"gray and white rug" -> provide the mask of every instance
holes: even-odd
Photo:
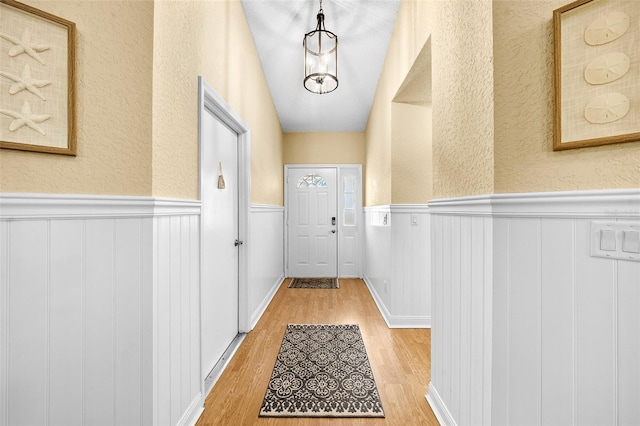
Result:
[[[287,327],[259,415],[263,417],[384,417],[384,413],[373,374],[358,325],[315,325],[291,324]]]
[[[307,289],[311,288],[316,289],[335,289],[339,288],[338,278],[293,278],[288,288],[303,288]]]

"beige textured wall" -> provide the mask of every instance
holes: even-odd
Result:
[[[424,203],[431,198],[493,193],[493,89],[491,0],[451,0],[447,1],[405,0],[401,4],[366,131],[367,169],[365,181],[366,191],[366,205],[397,203]],[[410,114],[418,112],[410,106],[391,103],[393,98],[432,31],[432,124],[428,130],[425,122],[414,121]],[[416,134],[431,131],[432,141],[414,139]],[[421,179],[421,184],[409,183]]]
[[[251,129],[251,153],[252,157],[251,202],[283,206],[283,164],[282,131],[239,0],[189,1],[162,1],[155,2],[154,68],[153,85],[154,104],[153,113],[153,196],[197,198],[198,179],[197,144],[197,76],[202,75],[218,94],[222,96]]]
[[[367,129],[367,205],[410,202],[411,196],[402,192],[406,186],[402,181],[411,169],[411,159],[401,157],[400,146],[396,145],[398,119],[407,121],[388,100],[406,74],[411,53],[416,52],[416,40],[422,40],[428,29],[433,28],[432,42],[433,198],[493,193],[640,187],[640,142],[557,152],[552,151],[553,65],[552,11],[567,3],[561,0],[466,0],[434,1],[420,0],[402,2],[388,54]],[[431,26],[425,10],[429,16],[438,16]]]
[[[566,0],[538,0],[518,1],[496,0],[493,5],[494,28],[495,82],[495,192],[519,192],[640,187],[640,142],[553,152],[552,147],[553,125],[553,37],[552,16],[553,10],[566,4]]]
[[[432,39],[433,91],[433,189],[435,198],[493,193],[493,183],[494,156],[493,143],[494,133],[493,86],[493,69],[492,0],[451,0],[435,2],[434,35]]]
[[[432,114],[431,105],[424,106],[398,103],[393,103],[392,108],[392,204],[425,204],[432,198],[432,125],[431,120]]]
[[[15,192],[151,195],[151,119],[152,102],[151,85],[153,34],[153,3],[146,1],[47,1],[22,0],[27,4],[76,23],[77,29],[76,67],[77,73],[77,129],[78,157],[73,157],[0,149],[0,192]],[[8,125],[3,118],[0,123]]]
[[[361,132],[290,132],[284,134],[284,164],[364,164],[365,156],[365,135]]]
[[[251,128],[252,177],[251,202],[278,205],[283,205],[282,131],[239,0],[187,1],[33,1],[29,4],[77,23],[78,153],[77,158],[6,150],[0,150],[0,192],[24,192],[144,195],[193,199],[197,198],[198,179],[197,102],[197,77],[201,74]]]
[[[378,100],[379,92],[378,92],[372,106],[368,123],[365,131],[366,139],[366,145],[364,179],[364,205],[369,206],[391,204],[391,148],[390,144],[391,136],[391,119],[390,108]],[[381,89],[380,83],[377,90]]]
[[[388,204],[392,203],[392,175],[394,171],[392,164],[392,100],[410,69],[415,59],[425,43],[430,33],[433,2],[425,0],[402,0],[398,12],[395,25],[365,132],[366,140],[365,206]],[[403,166],[396,164],[399,168]]]

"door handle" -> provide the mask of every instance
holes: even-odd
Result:
[[[335,231],[337,230],[333,229],[332,228],[331,233],[335,234],[337,232]]]
[[[238,246],[243,244],[243,241],[236,239],[234,245],[235,246],[237,247]]]

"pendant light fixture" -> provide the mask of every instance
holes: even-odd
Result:
[[[332,92],[338,87],[337,68],[337,59],[338,37],[333,33],[325,29],[324,20],[325,17],[322,6],[322,0],[319,0],[320,8],[317,17],[317,24],[316,29],[305,34],[303,42],[304,52],[304,87],[309,91],[313,93],[322,94]]]

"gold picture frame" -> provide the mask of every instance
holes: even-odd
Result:
[[[74,23],[51,14],[13,0],[0,0],[0,86],[0,148],[69,155],[77,155],[75,116],[75,50],[76,28]]]
[[[636,47],[640,36],[640,0],[579,0],[553,11],[554,42],[554,131],[553,150],[561,150],[626,142],[640,141],[640,50]]]

